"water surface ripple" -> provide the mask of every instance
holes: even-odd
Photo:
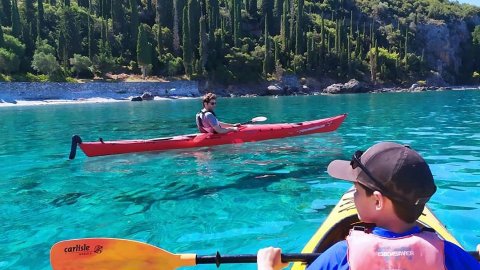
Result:
[[[331,179],[325,171],[330,160],[337,158],[348,159],[355,150],[363,149],[376,142],[387,140],[408,144],[419,151],[431,165],[439,189],[429,204],[435,213],[467,249],[473,249],[480,240],[480,101],[480,91],[447,91],[442,92],[293,97],[269,97],[220,99],[217,114],[225,121],[242,122],[255,116],[266,115],[270,123],[303,121],[348,113],[346,121],[337,132],[240,145],[228,145],[211,148],[88,158],[80,152],[75,160],[67,161],[71,135],[78,134],[85,140],[151,138],[195,132],[194,116],[199,107],[199,100],[175,100],[131,103],[63,105],[0,108],[0,176],[0,229],[0,269],[49,269],[49,249],[55,242],[66,239],[92,237],[116,237],[143,241],[176,253],[212,254],[218,250],[223,254],[255,253],[259,248],[270,245],[281,246],[286,252],[299,252],[350,184]],[[242,265],[241,269],[257,269],[252,265]],[[222,266],[222,269],[239,269],[239,266]],[[212,269],[212,266],[202,266],[197,269]]]

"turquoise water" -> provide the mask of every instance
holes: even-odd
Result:
[[[378,141],[391,140],[409,144],[420,152],[430,164],[439,188],[429,204],[435,213],[467,249],[473,250],[480,241],[480,102],[480,91],[448,91],[441,92],[372,94],[331,96],[273,97],[219,99],[218,113],[224,121],[241,122],[260,115],[267,116],[269,123],[302,121],[349,113],[346,121],[336,132],[240,145],[228,145],[209,148],[88,158],[80,151],[74,161],[67,161],[71,136],[78,133],[86,141],[97,140],[150,138],[195,132],[193,116],[199,108],[199,100],[171,100],[133,103],[87,104],[0,108],[0,229],[0,269],[49,269],[49,249],[56,242],[67,239],[93,237],[111,237],[133,239],[149,243],[175,253],[212,254],[218,250],[223,254],[255,253],[259,248],[271,245],[282,247],[286,252],[299,252],[350,184],[331,179],[324,170],[331,159],[349,158],[356,149],[363,149]],[[220,269],[255,269],[255,265],[225,266]],[[214,266],[201,266],[196,269],[214,269]]]

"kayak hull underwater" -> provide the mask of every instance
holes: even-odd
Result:
[[[202,133],[169,137],[144,140],[132,140],[104,141],[101,139],[97,142],[83,142],[76,134],[72,140],[72,151],[69,159],[75,156],[74,149],[77,143],[85,154],[90,157],[140,152],[169,150],[211,146],[227,144],[235,144],[273,139],[333,131],[339,127],[347,116],[345,113],[334,117],[297,123],[293,123],[246,125],[240,126],[239,131],[222,134],[210,134]]]
[[[358,218],[356,209],[353,200],[353,189],[349,189],[342,197],[326,219],[302,250],[302,253],[319,253],[323,252],[336,243],[345,239],[348,234],[350,229],[354,226],[362,226],[362,224]],[[426,227],[433,229],[444,239],[462,247],[460,244],[431,211],[427,205],[417,222],[420,228]],[[306,263],[296,262],[290,270],[305,270],[308,266]]]

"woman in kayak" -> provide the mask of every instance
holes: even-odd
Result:
[[[196,123],[198,128],[201,133],[227,133],[233,131],[237,131],[240,124],[232,124],[220,122],[217,118],[214,112],[214,109],[217,103],[216,95],[212,93],[208,93],[203,96],[202,100],[203,104],[203,108],[200,112],[196,114]]]
[[[422,157],[409,147],[389,142],[383,142],[374,145],[366,151],[356,151],[351,161],[335,160],[330,163],[327,170],[332,177],[353,182],[355,187],[354,202],[358,212],[359,219],[366,223],[375,223],[374,229],[358,228],[352,229],[346,240],[336,243],[316,259],[307,269],[311,270],[336,269],[342,270],[353,269],[471,269],[480,269],[480,263],[468,253],[453,243],[440,239],[436,233],[420,229],[415,223],[422,212],[427,202],[436,190],[433,177],[429,167]],[[259,250],[257,258],[258,269],[262,270],[281,269],[289,265],[281,262],[281,249],[270,247]]]

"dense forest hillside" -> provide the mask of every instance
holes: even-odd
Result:
[[[140,73],[144,75],[171,76],[186,76],[192,79],[205,79],[221,83],[255,82],[272,79],[278,79],[287,73],[318,78],[328,77],[340,80],[352,78],[373,83],[409,84],[413,82],[435,78],[435,83],[474,83],[480,76],[480,8],[464,4],[452,3],[445,0],[193,0],[0,0],[0,80],[14,81],[65,80],[69,77],[91,78],[109,73]]]

